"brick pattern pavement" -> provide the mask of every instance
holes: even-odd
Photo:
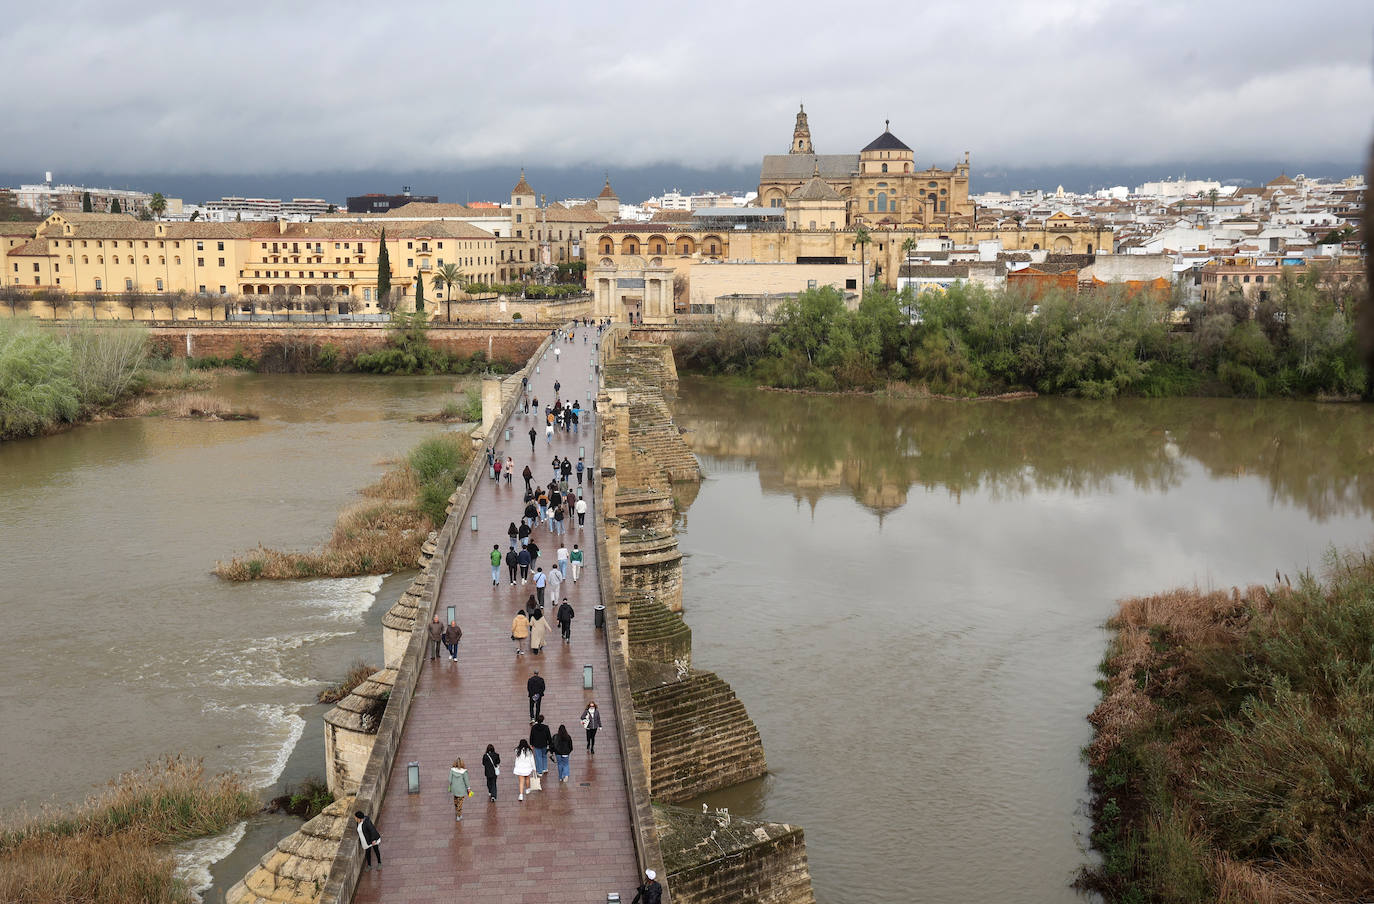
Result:
[[[563,644],[555,622],[543,656],[517,655],[509,638],[511,620],[533,592],[533,583],[511,587],[503,564],[499,586],[491,585],[489,554],[494,543],[508,550],[507,525],[524,511],[522,469],[529,463],[537,481],[549,482],[553,455],[576,457],[584,445],[589,469],[594,461],[593,433],[584,414],[581,434],[556,432],[552,446],[544,441],[542,414],[511,418],[512,442],[496,432],[498,450],[514,457],[516,474],[509,485],[484,478],[468,512],[478,514],[479,531],[474,535],[465,524],[449,558],[437,612],[455,606],[464,633],[457,664],[445,657],[424,663],[378,822],[385,867],[362,873],[354,901],[387,903],[457,901],[467,904],[604,904],[608,891],[630,900],[637,882],[637,865],[615,713],[609,696],[608,655],[603,636],[593,628],[593,607],[599,603],[592,495],[589,491],[587,526],[579,530],[573,516],[563,541],[583,547],[586,563],[579,582],[564,581],[561,592],[576,610],[570,644]],[[518,801],[513,771],[514,747],[529,730],[526,680],[536,666],[548,684],[542,711],[553,732],[564,723],[574,738],[570,780],[560,785],[551,755],[543,790]],[[531,395],[548,405],[554,398],[553,382],[561,379],[563,399],[578,398],[586,409],[595,330],[589,328],[585,345],[580,330],[572,342],[561,342],[561,362],[550,348],[531,377]],[[457,823],[447,788],[448,771],[456,756],[464,757],[474,792]],[[587,756],[579,717],[590,699],[597,699],[603,722],[594,756]],[[502,757],[497,803],[488,801],[480,758],[490,742]],[[553,567],[558,540],[541,526],[533,533],[545,571]],[[421,793],[407,794],[406,769],[411,760],[420,763]],[[583,664],[594,665],[594,689],[583,690]],[[539,429],[534,454],[530,455],[529,426]]]

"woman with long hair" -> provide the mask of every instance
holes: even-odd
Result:
[[[497,781],[501,759],[492,744],[488,744],[482,761],[485,779],[491,802],[495,802],[497,798]]]
[[[459,756],[454,762],[450,772],[449,789],[454,799],[455,821],[461,821],[463,803],[472,793],[464,760]]]
[[[581,723],[586,733],[586,752],[593,755],[596,734],[602,723],[595,701],[590,701],[581,718]]]
[[[513,771],[517,779],[518,800],[523,801],[530,779],[535,770],[535,761],[533,751],[527,739],[522,738],[515,749],[515,763]]]
[[[552,739],[551,748],[556,757],[557,769],[560,783],[566,783],[570,776],[570,755],[573,749],[573,741],[565,725],[560,724],[557,732]]]

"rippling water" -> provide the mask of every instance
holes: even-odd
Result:
[[[383,470],[381,463],[439,428],[413,422],[414,415],[437,410],[455,385],[453,378],[369,378],[348,376],[244,377],[224,378],[215,393],[262,414],[257,422],[209,423],[146,418],[99,422],[57,436],[0,445],[0,530],[4,559],[0,605],[7,630],[0,632],[0,756],[6,764],[0,810],[83,798],[92,786],[167,752],[204,756],[212,769],[239,769],[262,788],[274,783],[306,726],[302,713],[320,687],[337,679],[357,657],[380,664],[380,632],[367,619],[383,581],[380,577],[230,585],[211,575],[215,561],[258,544],[307,548],[327,538],[337,511]],[[322,775],[322,760],[309,771]]]
[[[1083,859],[1086,774],[1077,753],[1088,740],[1096,673],[1116,599],[1181,585],[1227,586],[1320,567],[1330,547],[1366,546],[1374,535],[1374,407],[1221,400],[1082,402],[1052,398],[1010,403],[922,403],[783,395],[684,378],[676,414],[709,474],[680,523],[686,563],[685,608],[694,636],[694,665],[718,671],[734,688],[761,729],[771,773],[767,779],[701,800],[745,816],[803,825],[820,904],[973,901],[1037,904],[1080,900],[1067,884]]]

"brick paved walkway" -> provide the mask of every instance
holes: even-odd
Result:
[[[508,549],[507,527],[524,510],[522,468],[529,462],[536,481],[549,482],[553,455],[577,457],[579,446],[585,446],[588,467],[593,464],[593,432],[557,433],[550,447],[533,409],[528,419],[517,413],[511,420],[512,442],[496,432],[496,447],[515,460],[516,474],[510,485],[484,479],[468,510],[479,517],[479,532],[463,529],[450,557],[438,611],[455,606],[464,636],[456,665],[445,657],[424,664],[377,825],[383,837],[384,868],[363,873],[354,900],[360,902],[419,902],[604,904],[608,891],[630,901],[637,881],[637,867],[604,641],[593,628],[593,608],[599,601],[590,492],[587,526],[579,531],[574,517],[564,538],[569,549],[578,542],[586,553],[581,580],[564,582],[562,591],[576,610],[570,646],[562,643],[555,624],[543,656],[515,656],[509,636],[511,620],[533,592],[533,584],[509,586],[503,565],[501,585],[491,586],[489,554],[494,543]],[[518,802],[513,771],[515,745],[529,730],[526,680],[535,666],[548,683],[542,711],[553,731],[565,723],[575,742],[569,783],[560,785],[551,755],[543,790]],[[559,364],[550,349],[531,378],[531,394],[551,404],[555,379],[563,381],[562,398],[578,398],[586,409],[595,329],[586,330],[589,341],[564,342]],[[446,784],[450,765],[456,756],[464,757],[474,791],[457,823]],[[597,699],[603,722],[595,756],[587,756],[579,718],[589,699]],[[488,743],[494,744],[502,759],[497,803],[489,803],[480,760]],[[541,550],[539,562],[549,571],[559,544],[543,527],[533,535]],[[420,762],[421,792],[406,794],[406,766],[411,760]],[[589,691],[582,688],[583,664],[594,665],[595,687]],[[531,425],[540,430],[532,458],[527,434]]]

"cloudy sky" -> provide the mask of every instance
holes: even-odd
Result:
[[[1078,0],[884,4],[874,9],[830,2],[544,3],[239,2],[227,4],[100,1],[87,3],[11,5],[1,33],[0,169],[195,172],[304,172],[501,165],[640,165],[667,161],[701,167],[756,163],[761,154],[786,152],[798,101],[805,102],[818,152],[853,152],[881,131],[884,118],[924,163],[947,165],[966,149],[979,161],[1008,165],[1153,163],[1157,161],[1358,160],[1371,133],[1374,6],[1367,0],[1284,2]]]

